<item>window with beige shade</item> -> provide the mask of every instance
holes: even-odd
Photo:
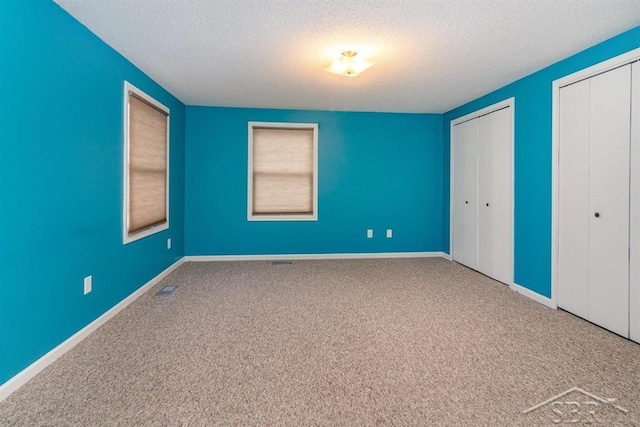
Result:
[[[266,220],[317,220],[317,155],[318,125],[306,123],[281,123],[249,122],[248,189],[248,219],[253,221]]]
[[[168,199],[169,109],[151,97],[125,81],[125,114],[124,205],[124,243],[128,243],[169,228]]]

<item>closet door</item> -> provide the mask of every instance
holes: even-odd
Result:
[[[630,219],[630,287],[630,339],[640,343],[640,62],[635,62],[632,66],[632,76],[631,135],[630,162],[631,168],[630,172],[631,176]]]
[[[474,119],[454,126],[453,131],[453,161],[454,196],[453,211],[453,259],[472,268],[477,268],[478,246],[477,204],[478,142],[478,120]]]
[[[465,139],[469,130],[468,122],[453,126],[453,225],[453,249],[452,254],[455,261],[463,263],[465,255],[464,240],[465,231],[464,227],[465,213],[465,157],[464,153]]]
[[[487,275],[505,283],[512,283],[511,267],[512,263],[512,187],[512,109],[508,107],[491,113],[479,118],[479,187],[478,205],[479,217],[478,242],[479,250],[478,257],[479,261],[478,270]]]
[[[512,267],[513,263],[513,255],[512,194],[513,178],[512,174],[513,148],[512,144],[513,132],[513,113],[511,107],[492,113],[486,117],[491,119],[492,129],[492,139],[491,198],[479,201],[479,209],[485,209],[491,215],[492,267],[492,277],[499,281],[509,284],[513,283]]]
[[[478,173],[478,271],[488,276],[493,277],[494,248],[493,235],[493,208],[492,204],[493,194],[493,181],[494,169],[500,168],[500,165],[494,165],[494,134],[495,134],[493,117],[497,112],[478,117],[478,143],[479,147],[478,160],[479,160]]]
[[[464,254],[463,263],[467,266],[473,269],[478,269],[478,155],[479,151],[478,142],[478,120],[475,119],[465,123],[466,127],[464,142],[464,185]]]
[[[631,77],[631,64],[591,78],[590,102],[589,187],[589,320],[621,335],[629,337],[629,172]]]
[[[456,125],[452,129],[453,153],[453,259],[488,276],[508,284],[513,283],[512,230],[512,198],[513,114],[511,105]]]
[[[631,66],[627,65],[565,87],[560,90],[559,153],[559,180],[558,303],[560,307],[621,335],[629,337],[629,252],[630,138]]]
[[[558,179],[559,193],[558,220],[559,237],[558,242],[558,306],[583,318],[588,318],[589,294],[589,277],[587,268],[589,261],[589,117],[590,80],[585,80],[565,87],[560,90],[559,109]]]

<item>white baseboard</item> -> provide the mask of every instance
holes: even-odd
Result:
[[[444,252],[440,252],[442,258],[443,258],[449,261],[453,261],[452,255],[448,254]]]
[[[1,402],[53,362],[65,353],[70,350],[106,322],[130,304],[178,267],[184,262],[184,258],[181,258],[120,302],[89,324],[30,365],[0,386],[0,402]]]
[[[338,259],[398,258],[417,258],[440,257],[451,260],[449,255],[443,252],[391,252],[389,253],[338,253],[316,254],[275,254],[253,255],[214,255],[192,256],[184,256],[185,261],[190,262],[227,261],[247,261],[270,260],[315,260]]]
[[[513,283],[508,286],[513,290],[533,300],[553,309],[557,309],[557,304],[552,299],[539,294],[524,287],[515,283]]]

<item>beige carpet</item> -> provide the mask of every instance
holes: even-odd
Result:
[[[0,404],[0,425],[94,426],[315,425],[473,426],[558,425],[555,421],[595,420],[602,425],[640,425],[640,346],[564,312],[546,308],[469,269],[441,259],[398,259],[394,260],[304,261],[281,265],[261,262],[187,263],[23,387]],[[529,413],[523,411],[573,387],[578,387],[604,400],[574,391]],[[155,293],[168,283],[180,286],[172,296],[156,297]]]

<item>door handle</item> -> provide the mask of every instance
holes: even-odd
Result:
[[[593,215],[597,218],[601,217],[600,216],[599,212],[597,212]]]
[[[468,201],[465,201],[465,204],[468,204]]]
[[[486,206],[489,207],[489,203],[486,203]]]

